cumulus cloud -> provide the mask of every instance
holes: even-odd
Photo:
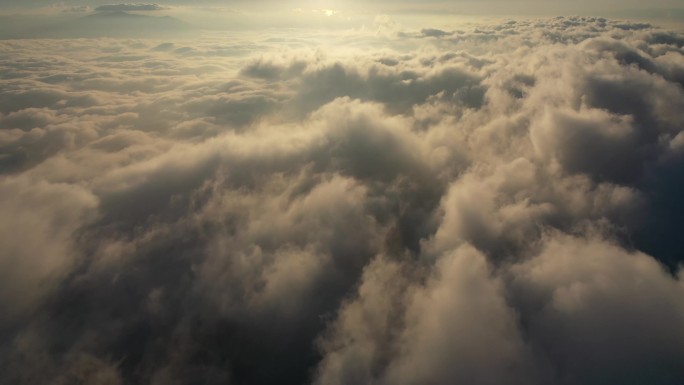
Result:
[[[4,40],[0,42],[0,207],[5,214],[0,221],[0,383],[183,384],[532,384],[681,383],[684,379],[684,284],[681,279],[684,245],[678,232],[684,225],[684,53],[681,34],[639,24],[583,17],[477,23],[456,29],[426,25],[413,31],[382,15],[373,27],[350,31],[244,32],[238,36],[215,33],[193,39],[104,39]],[[144,3],[111,7],[154,7]]]

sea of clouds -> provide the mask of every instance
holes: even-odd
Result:
[[[461,30],[405,30],[386,17],[378,17],[374,27],[355,31],[302,30],[216,33],[194,40],[88,39],[0,40],[0,382],[10,384],[312,384],[316,385],[503,384],[681,384],[684,380],[684,287],[679,266],[684,257],[684,35],[644,25],[591,18],[563,18],[468,25]]]

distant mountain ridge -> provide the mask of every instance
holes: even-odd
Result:
[[[25,28],[4,33],[0,32],[0,38],[86,38],[105,37],[152,38],[181,35],[197,30],[194,26],[176,18],[168,16],[153,16],[143,15],[121,11],[96,12],[95,13],[73,19],[62,20],[37,26],[29,26]],[[20,24],[20,21],[16,21],[12,24]]]

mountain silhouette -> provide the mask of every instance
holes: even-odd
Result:
[[[187,34],[196,29],[192,25],[178,19],[168,16],[153,16],[143,15],[121,11],[114,11],[110,12],[99,12],[76,18],[52,23],[33,28],[29,27],[20,32],[15,36],[6,37],[31,38],[86,38],[109,37],[144,38],[157,38]]]

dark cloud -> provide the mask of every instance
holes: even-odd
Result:
[[[453,34],[453,33],[448,32],[438,29],[433,29],[430,28],[426,29],[422,29],[421,32],[424,36],[431,37],[440,37],[449,36]]]
[[[681,34],[643,25],[586,17],[480,23],[454,31],[429,28],[410,31],[388,17],[377,17],[375,27],[351,32],[299,30],[212,34],[194,39],[94,39],[8,40],[0,41],[0,208],[4,214],[0,226],[0,383],[33,384],[336,384],[680,384],[684,379],[684,285],[681,280],[684,179],[684,54]]]
[[[62,9],[62,12],[69,13],[76,13],[87,12],[91,11],[91,7],[87,5],[82,5],[78,6],[72,6]]]
[[[158,11],[166,9],[166,8],[157,4],[139,4],[127,3],[125,4],[114,4],[102,5],[95,8],[95,11],[100,12],[118,12],[141,11]]]

